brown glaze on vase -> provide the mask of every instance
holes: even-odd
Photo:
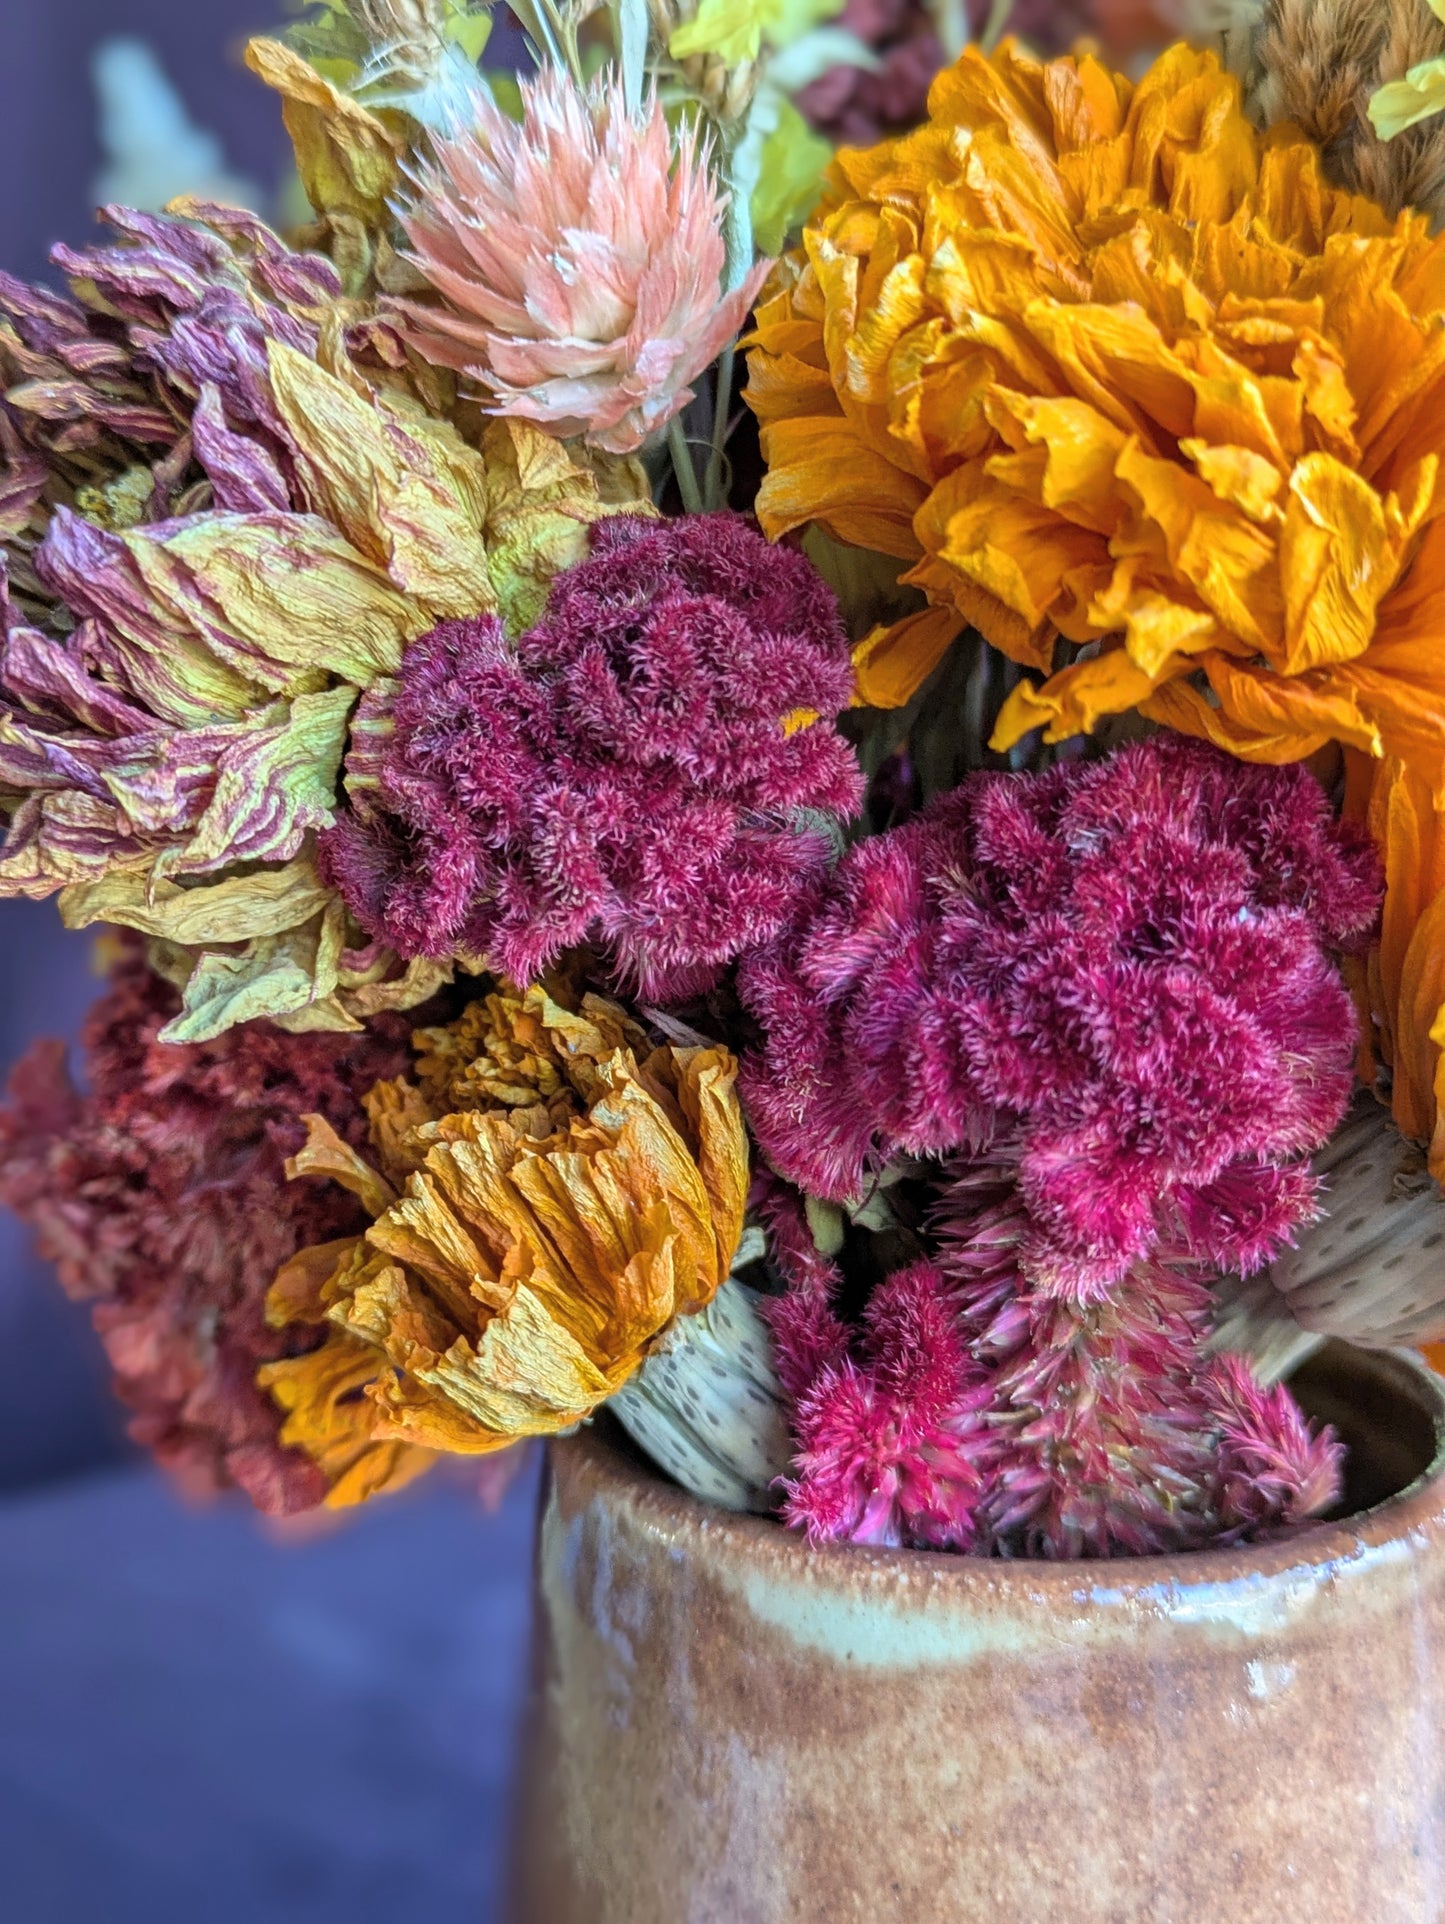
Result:
[[[849,1547],[816,1552],[774,1523],[704,1509],[595,1430],[556,1445],[539,1550],[538,1694],[518,1844],[517,1924],[1233,1924],[1435,1924],[1445,1904],[1445,1383],[1402,1354],[1370,1356],[1334,1344],[1295,1379],[1302,1402],[1335,1422],[1352,1446],[1354,1514],[1279,1545],[1090,1564],[1011,1563]]]

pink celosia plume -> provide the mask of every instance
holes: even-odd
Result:
[[[585,95],[559,70],[548,69],[523,86],[520,124],[483,98],[468,126],[432,141],[434,159],[419,166],[414,194],[401,214],[413,261],[440,299],[404,304],[410,337],[424,357],[472,377],[488,391],[494,407],[621,455],[633,452],[691,399],[690,384],[736,335],[766,272],[766,263],[751,268],[740,287],[724,292],[726,199],[715,186],[707,153],[691,130],[673,135],[657,100],[632,119],[617,80],[598,80]]]
[[[754,1130],[773,1167],[815,1194],[842,1199],[860,1193],[872,1162],[1013,1143],[1029,1222],[1023,1260],[1031,1275],[1067,1295],[1100,1294],[1164,1242],[1222,1266],[1259,1267],[1313,1211],[1316,1186],[1303,1160],[1335,1127],[1352,1087],[1355,1015],[1330,952],[1368,937],[1381,891],[1374,851],[1337,823],[1307,770],[1246,766],[1204,746],[1164,735],[1096,764],[1064,764],[1038,777],[978,777],[902,827],[863,842],[812,888],[787,936],[744,959],[739,986],[764,1038],[745,1065],[744,1092]]]
[[[1261,1387],[1241,1358],[1210,1355],[1211,1297],[1197,1269],[1172,1250],[1137,1266],[1102,1300],[1069,1299],[1030,1281],[1020,1262],[1031,1228],[1012,1159],[1000,1155],[933,1172],[930,1256],[876,1285],[857,1324],[843,1320],[844,1277],[808,1244],[801,1205],[779,1186],[763,1199],[774,1263],[788,1288],[770,1304],[780,1377],[794,1402],[795,1457],[784,1516],[814,1540],[880,1543],[1052,1559],[1159,1553],[1282,1533],[1329,1506],[1338,1495],[1341,1450],[1331,1433],[1313,1434],[1286,1387]]]
[[[832,595],[803,555],[771,547],[737,515],[708,515],[656,522],[621,516],[596,525],[592,559],[556,577],[544,619],[513,648],[492,619],[446,624],[408,649],[395,694],[364,707],[346,769],[353,809],[322,837],[323,863],[361,924],[410,955],[482,952],[517,981],[532,981],[567,948],[589,942],[605,950],[621,975],[651,998],[698,988],[745,947],[766,940],[787,921],[799,892],[825,868],[832,848],[816,817],[852,815],[862,799],[857,759],[833,724],[853,691],[848,642]]]
[[[796,1406],[798,1448],[785,1506],[786,1519],[818,1541],[848,1541],[893,1546],[907,1544],[968,1552],[976,1546],[975,1510],[984,1484],[977,1465],[977,1409],[986,1398],[984,1375],[969,1355],[959,1323],[953,1292],[934,1266],[922,1262],[889,1277],[874,1291],[864,1313],[857,1350],[825,1365]]]

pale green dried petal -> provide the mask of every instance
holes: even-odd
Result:
[[[303,491],[313,511],[335,524],[358,550],[386,572],[395,586],[420,604],[433,619],[470,617],[496,605],[480,531],[485,499],[485,476],[481,461],[450,424],[418,414],[409,422],[385,399],[367,400],[312,360],[275,341],[268,352],[272,391],[293,445]]]
[[[253,941],[240,955],[203,954],[183,990],[183,1010],[160,1033],[160,1040],[177,1043],[205,1041],[240,1023],[262,1017],[288,1017],[325,1002],[337,985],[340,960],[345,944],[346,918],[343,906],[334,898],[320,916],[301,927]],[[339,1020],[335,1026],[347,1029],[361,1027],[353,1020]]]
[[[194,948],[264,939],[298,927],[323,911],[335,898],[319,877],[309,853],[280,868],[187,887],[161,880],[150,886],[146,874],[113,873],[96,882],[63,889],[58,901],[65,926],[76,930],[102,921],[133,928],[148,935]]]

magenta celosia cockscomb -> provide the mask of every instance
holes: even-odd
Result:
[[[798,1447],[787,1489],[787,1519],[817,1540],[971,1551],[990,1547],[980,1536],[977,1513],[985,1494],[980,1419],[988,1398],[988,1378],[968,1352],[953,1290],[935,1266],[923,1261],[886,1278],[870,1296],[854,1346],[824,1366],[797,1403],[794,1420]]]
[[[942,1178],[935,1207],[935,1259],[956,1294],[961,1339],[989,1382],[971,1460],[986,1487],[975,1508],[980,1536],[1008,1554],[1056,1557],[1149,1554],[1286,1530],[1327,1508],[1339,1494],[1342,1451],[1331,1432],[1312,1433],[1287,1388],[1259,1385],[1242,1358],[1209,1352],[1214,1309],[1205,1266],[1194,1261],[1186,1238],[1158,1249],[1099,1300],[1070,1299],[1030,1278],[1024,1261],[1033,1228],[1014,1160],[1005,1155],[956,1165]]]
[[[635,451],[691,399],[691,384],[735,336],[768,269],[751,263],[739,287],[724,291],[726,198],[713,181],[708,153],[690,129],[673,136],[660,102],[650,102],[637,120],[628,113],[619,80],[600,78],[585,94],[558,70],[548,69],[523,85],[520,123],[482,99],[470,124],[431,141],[433,158],[417,165],[413,194],[401,214],[414,263],[440,298],[404,304],[410,339],[425,357],[477,380],[495,408],[620,455]]]
[[[494,622],[448,623],[410,649],[395,689],[365,706],[345,773],[352,811],[321,839],[324,866],[361,924],[408,956],[477,952],[518,981],[532,981],[567,948],[587,942],[607,951],[620,976],[653,997],[697,988],[746,947],[767,940],[786,922],[802,889],[826,868],[833,842],[818,817],[848,817],[860,806],[861,780],[854,753],[833,725],[853,690],[848,644],[831,592],[801,554],[769,547],[739,516],[711,515],[656,522],[623,516],[595,527],[592,559],[556,577],[544,618],[511,649]]]
[[[358,1202],[332,1182],[286,1179],[285,1162],[307,1139],[303,1116],[320,1115],[354,1148],[368,1139],[362,1095],[409,1066],[408,1024],[396,1015],[376,1016],[364,1035],[287,1035],[266,1023],[251,1024],[202,1045],[176,1046],[157,1039],[178,1005],[175,992],[144,965],[138,939],[131,938],[85,1028],[85,1089],[71,1085],[62,1044],[39,1043],[16,1069],[0,1117],[0,1198],[31,1226],[69,1294],[90,1303],[122,1397],[133,1413],[131,1433],[195,1492],[240,1485],[264,1511],[282,1515],[319,1504],[327,1481],[303,1453],[280,1446],[281,1414],[254,1382],[258,1365],[293,1353],[297,1336],[268,1326],[264,1301],[278,1267],[304,1246],[359,1232],[369,1220]]]
[[[1037,777],[978,777],[901,828],[863,842],[814,887],[786,936],[743,962],[742,997],[764,1032],[742,1083],[752,1125],[772,1165],[816,1194],[843,1199],[859,1193],[871,1160],[1016,1141],[1021,1187],[1033,1219],[1025,1263],[1064,1294],[1101,1292],[1160,1241],[1182,1235],[1191,1251],[1223,1267],[1257,1268],[1312,1211],[1316,1186],[1301,1159],[1329,1137],[1352,1089],[1355,1017],[1331,953],[1367,939],[1379,911],[1379,862],[1363,840],[1339,825],[1305,769],[1246,767],[1205,746],[1162,735],[1097,764],[1065,764]]]
[[[1070,1300],[1031,1281],[1019,1262],[1031,1229],[1014,1162],[1002,1155],[936,1173],[929,1257],[879,1283],[856,1326],[841,1319],[842,1277],[811,1248],[799,1201],[779,1185],[763,1201],[774,1261],[788,1288],[770,1304],[780,1375],[792,1402],[796,1452],[787,1488],[785,1518],[812,1538],[1056,1559],[1161,1553],[1288,1532],[1337,1498],[1342,1451],[1331,1433],[1313,1433],[1287,1389],[1262,1387],[1241,1358],[1209,1353],[1212,1300],[1195,1264],[1157,1256],[1135,1267],[1102,1302]]]

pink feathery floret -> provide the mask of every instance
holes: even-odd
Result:
[[[870,1164],[902,1154],[934,1155],[1014,1141],[1030,1223],[1024,1263],[1064,1294],[1099,1294],[1164,1242],[1246,1271],[1264,1262],[1315,1209],[1315,1184],[1301,1162],[1336,1126],[1352,1087],[1355,1019],[1332,952],[1363,944],[1379,915],[1379,861],[1365,839],[1336,821],[1306,769],[1253,767],[1178,736],[1160,735],[1095,764],[1064,764],[1037,776],[979,776],[900,828],[865,841],[807,891],[787,932],[743,960],[739,989],[764,1038],[745,1063],[743,1090],[754,1132],[773,1167],[811,1192],[841,1200],[860,1193]]]
[[[1209,1386],[1212,1413],[1221,1435],[1217,1474],[1219,1511],[1224,1522],[1236,1534],[1280,1533],[1329,1507],[1340,1495],[1344,1449],[1332,1432],[1313,1433],[1286,1385],[1261,1386],[1241,1356],[1225,1355],[1214,1359]]]
[[[797,1452],[784,1515],[814,1540],[965,1550],[973,1548],[980,1479],[969,1452],[981,1377],[964,1344],[952,1292],[939,1271],[925,1262],[890,1276],[869,1298],[857,1351],[825,1365],[796,1408]]]
[[[280,1445],[281,1413],[254,1382],[258,1365],[295,1351],[296,1334],[268,1327],[264,1300],[277,1269],[300,1248],[360,1231],[368,1220],[357,1201],[331,1182],[286,1179],[285,1162],[306,1140],[303,1116],[318,1112],[355,1148],[367,1143],[363,1093],[409,1067],[409,1019],[383,1012],[360,1035],[286,1034],[266,1022],[247,1023],[205,1043],[170,1046],[156,1039],[179,1005],[178,993],[146,966],[141,940],[130,937],[83,1034],[86,1087],[73,1087],[61,1043],[39,1043],[14,1071],[0,1115],[0,1199],[30,1225],[69,1294],[90,1303],[122,1398],[132,1411],[131,1434],[195,1493],[241,1485],[261,1510],[282,1515],[317,1505],[326,1495],[327,1479],[303,1452]]]
[[[804,1396],[826,1366],[840,1362],[848,1352],[850,1333],[834,1309],[843,1282],[836,1265],[817,1249],[807,1220],[803,1200],[796,1190],[762,1169],[754,1178],[749,1209],[768,1237],[772,1266],[783,1289],[761,1300],[772,1333],[774,1365],[784,1392],[796,1402]]]
[[[1340,1447],[1330,1431],[1313,1434],[1287,1388],[1259,1386],[1243,1358],[1210,1353],[1213,1299],[1199,1268],[1174,1259],[1142,1262],[1102,1301],[1067,1300],[1031,1281],[1021,1261],[1030,1221],[1009,1157],[961,1162],[946,1172],[935,1205],[936,1263],[956,1295],[961,1335],[987,1377],[974,1460],[983,1488],[975,1511],[980,1543],[1002,1554],[1062,1558],[1163,1553],[1285,1531],[1331,1505],[1339,1493]]]
[[[599,78],[585,93],[562,71],[547,68],[521,86],[521,117],[515,120],[482,94],[462,127],[434,135],[401,218],[414,264],[437,298],[400,304],[410,338],[423,357],[472,377],[487,390],[493,411],[532,421],[621,455],[635,451],[693,398],[691,384],[735,337],[767,272],[767,262],[749,267],[739,287],[724,291],[726,198],[715,184],[708,151],[686,124],[675,136],[660,100],[633,114],[618,80]]]
[[[532,981],[567,948],[588,942],[607,950],[621,978],[650,998],[704,986],[741,950],[771,939],[791,915],[799,892],[826,867],[833,845],[826,820],[856,813],[862,792],[856,756],[833,724],[853,689],[848,640],[831,593],[802,554],[770,547],[740,516],[721,514],[660,521],[621,516],[596,525],[591,559],[555,578],[544,618],[512,649],[491,617],[445,624],[407,649],[396,693],[359,716],[346,771],[353,810],[323,837],[323,863],[360,923],[410,957],[471,949],[520,982]]]
[[[796,1452],[786,1490],[785,1518],[817,1541],[875,1542],[1050,1559],[1169,1553],[1290,1532],[1336,1501],[1342,1449],[1329,1430],[1314,1434],[1286,1387],[1261,1387],[1242,1358],[1211,1354],[1212,1296],[1195,1266],[1151,1258],[1102,1301],[1068,1300],[1032,1282],[1020,1261],[1030,1228],[1013,1158],[1004,1154],[958,1162],[944,1170],[933,1194],[931,1258],[884,1280],[853,1327],[841,1319],[842,1277],[834,1265],[807,1257],[780,1188],[765,1212],[775,1266],[788,1289],[770,1308],[785,1386],[792,1400]]]

